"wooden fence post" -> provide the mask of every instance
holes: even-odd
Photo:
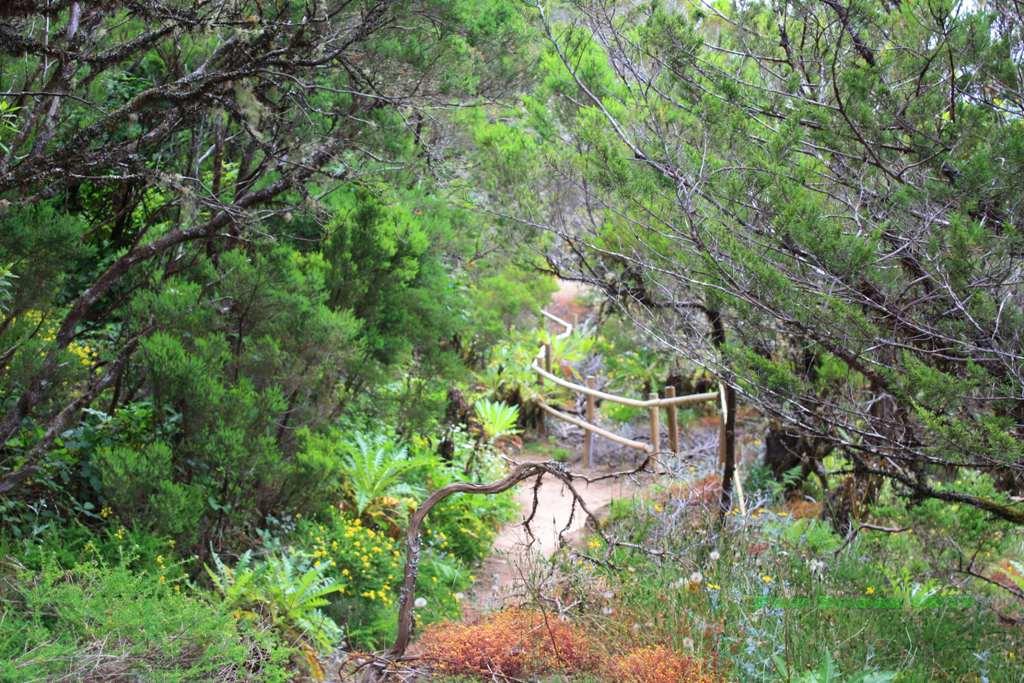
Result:
[[[719,382],[720,404],[719,457],[722,470],[722,494],[721,507],[723,514],[732,506],[733,490],[737,489],[739,503],[741,511],[745,513],[745,504],[743,500],[741,485],[736,487],[736,445],[735,441],[736,405],[736,397],[735,390],[728,384]]]
[[[669,404],[667,407],[667,421],[669,444],[669,448],[673,454],[679,454],[679,436],[677,412],[677,408],[675,404]],[[666,398],[676,398],[676,391],[675,387],[670,385],[664,388]]]
[[[583,445],[583,464],[585,468],[591,468],[591,463],[593,435],[589,430],[584,430]],[[593,395],[586,394],[586,410],[585,417],[587,422],[594,424],[596,408],[596,401]],[[591,389],[595,389],[596,381],[594,376],[588,375],[585,380],[586,386]]]
[[[543,346],[544,365],[546,370],[550,373],[551,367],[551,344],[546,341]],[[547,437],[546,422],[546,413],[542,410],[539,415],[538,430],[538,435],[542,437]],[[543,387],[544,383],[544,377],[538,373],[538,387]]]
[[[719,437],[718,460],[719,469],[725,466],[726,454],[726,418],[724,394],[720,394],[719,419]],[[720,392],[723,390],[720,384]]]
[[[652,453],[656,455],[660,452],[660,411],[659,407],[656,403],[649,408],[650,432],[650,437],[652,449]],[[657,392],[652,392],[648,395],[650,400],[655,401],[659,398]]]

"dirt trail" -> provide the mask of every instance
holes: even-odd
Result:
[[[530,526],[534,537],[532,542],[522,524],[532,510],[535,479],[521,482],[514,491],[520,508],[520,518],[502,528],[495,540],[492,554],[483,564],[463,610],[466,617],[497,608],[517,598],[522,569],[536,559],[548,558],[558,550],[560,533],[564,528],[566,540],[578,539],[587,521],[586,515],[579,509],[572,515],[572,495],[559,480],[549,476],[544,478],[537,494],[538,503],[536,514]],[[599,516],[612,500],[631,497],[642,488],[635,482],[622,478],[599,481],[588,485],[581,482],[577,488],[589,510]],[[572,466],[572,472],[587,475],[604,473],[606,470],[586,470],[579,466]],[[523,461],[543,461],[544,457],[524,453],[516,459]]]
[[[551,302],[547,308],[549,312],[571,322],[577,316],[582,319],[589,311],[587,305],[581,302],[580,297],[587,292],[586,286],[579,283],[566,281],[559,281],[559,288],[552,296]]]
[[[469,617],[496,608],[515,600],[522,568],[529,565],[532,558],[548,558],[558,550],[560,532],[567,540],[578,538],[587,521],[586,514],[579,509],[572,513],[572,495],[559,480],[546,476],[537,494],[537,511],[530,526],[533,536],[532,541],[521,523],[530,515],[533,505],[535,479],[523,481],[514,490],[520,509],[520,518],[502,528],[495,540],[492,553],[478,572],[478,578],[464,604],[464,616]],[[635,481],[620,478],[605,480],[588,485],[581,482],[577,488],[589,511],[599,516],[612,500],[632,497],[640,488]],[[579,299],[586,289],[578,283],[560,281],[559,289],[553,296],[548,311],[568,320],[585,317],[589,310]],[[606,468],[584,469],[578,462],[570,466],[574,473],[589,475],[606,473]],[[521,461],[544,461],[545,457],[524,451],[515,458]]]

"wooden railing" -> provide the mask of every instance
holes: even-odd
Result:
[[[538,382],[542,387],[545,380],[586,397],[585,420],[554,408],[542,400],[538,403],[545,413],[584,430],[583,451],[583,467],[591,467],[593,436],[597,435],[630,448],[654,455],[661,453],[661,410],[665,409],[667,416],[667,429],[670,451],[674,454],[679,454],[679,430],[677,410],[682,406],[719,400],[719,465],[724,465],[725,432],[727,421],[727,406],[724,386],[720,383],[717,391],[681,396],[675,396],[675,386],[665,386],[663,398],[653,391],[646,400],[621,396],[596,389],[594,376],[586,376],[584,384],[569,381],[553,373],[552,347],[550,343],[543,343],[534,358],[531,367],[538,377]],[[649,443],[627,438],[596,425],[596,403],[597,399],[648,410],[650,432]],[[574,325],[542,309],[542,316],[563,327],[563,331],[556,335],[556,339],[564,339],[573,333]],[[735,477],[741,513],[745,507],[739,477]]]

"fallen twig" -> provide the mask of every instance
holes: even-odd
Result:
[[[841,546],[834,552],[834,556],[838,556],[844,549],[852,543],[861,530],[870,530],[888,533],[900,533],[913,529],[909,526],[905,527],[885,527],[867,523],[861,523],[847,534]]]

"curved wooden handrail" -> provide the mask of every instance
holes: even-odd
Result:
[[[609,431],[556,409],[543,402],[539,402],[539,406],[544,410],[559,419],[618,443],[632,448],[646,452],[650,452],[654,449],[650,445],[624,437]]]
[[[543,377],[563,387],[585,395],[589,395],[604,400],[630,406],[641,408],[663,407],[673,405],[677,406],[712,401],[719,397],[719,391],[688,395],[670,398],[664,398],[644,400],[630,398],[607,393],[565,380],[545,370],[535,362],[530,366],[537,373]]]
[[[562,332],[556,335],[556,338],[560,339],[568,337],[574,330],[574,326],[570,323],[561,318],[542,309],[541,314],[545,317],[554,322],[561,325],[565,328]]]
[[[660,431],[658,415],[661,408],[665,408],[669,411],[670,443],[674,452],[678,447],[678,437],[675,414],[678,406],[713,401],[721,395],[722,390],[676,397],[673,390],[663,399],[653,392],[647,400],[635,399],[606,392],[561,378],[550,371],[552,361],[550,343],[545,343],[540,347],[531,364],[531,368],[538,376],[539,384],[546,379],[557,385],[588,397],[587,419],[578,418],[551,407],[542,400],[538,400],[538,404],[544,411],[565,422],[578,426],[584,430],[584,461],[588,467],[592,434],[596,434],[620,444],[649,453],[657,453],[660,449]],[[651,418],[650,444],[627,438],[593,424],[594,412],[593,398],[648,410]],[[554,338],[563,339],[572,334],[575,326],[542,308],[541,315],[565,329]]]
[[[574,331],[574,326],[570,323],[561,318],[542,309],[540,312],[545,317],[559,325],[563,326],[563,331],[555,335],[555,339],[564,339],[571,335]],[[546,345],[542,344],[534,358],[535,361],[539,360],[543,360]]]

